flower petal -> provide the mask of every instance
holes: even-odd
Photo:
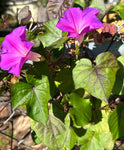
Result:
[[[23,40],[26,40],[26,34],[25,29],[26,31],[26,26],[22,26],[20,27],[19,27],[13,30],[14,31],[10,34],[12,34],[19,37]]]
[[[21,69],[26,60],[28,59],[30,50],[32,48],[33,44],[32,42],[26,40],[25,29],[26,31],[26,26],[22,26],[17,28],[12,32],[6,36],[1,46],[0,62],[0,66],[2,70],[8,70],[8,72],[13,74],[17,76],[19,76]]]
[[[83,11],[78,7],[72,7],[74,8],[70,8],[64,12],[62,19],[61,17],[56,26],[56,27],[63,31],[68,32],[67,35],[69,37],[77,37],[81,35],[79,34],[85,34],[85,33],[95,29],[103,27],[103,24],[96,18],[98,17],[96,17],[99,12],[100,11],[93,8],[88,7],[83,10]]]

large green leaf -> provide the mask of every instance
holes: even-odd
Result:
[[[110,130],[113,136],[114,141],[115,140],[119,138],[124,138],[124,103],[122,103],[118,105],[111,114],[110,113],[109,120],[108,121]]]
[[[116,57],[110,52],[106,52],[98,55],[96,59],[96,65],[93,65],[89,59],[86,59],[84,58],[78,61],[77,62],[75,67],[73,70],[73,79],[75,84],[75,88],[83,88],[89,93],[93,96],[97,98],[105,101],[106,103],[108,98],[109,97],[114,84],[115,80],[116,73],[119,67],[118,64]]]
[[[120,95],[124,95],[124,55],[121,56],[117,58],[117,59],[119,63],[119,67],[120,67],[116,75],[116,78],[114,86],[112,92],[114,94]]]
[[[81,146],[81,150],[104,150],[104,149],[108,150],[112,150],[112,149],[114,145],[114,143],[112,139],[112,135],[110,131],[109,132],[109,127],[107,121],[107,119],[103,119],[102,121],[97,124],[90,127],[87,131],[85,135],[79,138],[78,142]]]
[[[58,19],[54,19],[56,20],[49,20],[51,21],[46,22],[43,24],[45,29],[45,32],[39,36],[39,40],[42,42],[44,47],[54,46],[52,47],[57,48],[58,48],[68,39],[67,34],[66,32],[63,32],[56,27],[56,25],[58,21]]]
[[[26,104],[27,108],[27,112],[29,116],[35,120],[40,122],[44,124],[46,124],[48,117],[48,100],[51,98],[49,90],[49,84],[48,80],[46,76],[42,76],[42,80],[34,78],[33,79],[31,75],[30,80],[28,76],[28,81],[30,81],[31,80],[33,82],[25,83],[18,83],[13,86],[12,93],[12,104],[14,109],[24,104]]]
[[[69,102],[72,107],[73,108],[70,108],[69,112],[71,116],[73,121],[75,122],[73,123],[79,126],[84,126],[88,124],[91,120],[92,114],[92,108],[91,104],[90,99],[84,99],[82,98],[78,95],[74,93],[72,93],[71,95],[70,93],[70,98]]]
[[[72,148],[74,146],[75,142],[75,137],[74,139],[75,134],[73,134],[73,130],[72,132],[71,128],[69,129],[70,124],[70,120],[68,114],[65,119],[65,124],[58,118],[54,116],[53,112],[52,111],[52,107],[49,111],[49,117],[46,125],[44,125],[41,123],[37,122],[33,120],[31,120],[31,127],[35,132],[39,140],[40,138],[41,142],[48,146],[50,148],[54,150],[56,150],[60,149],[65,146],[67,147],[71,147]]]

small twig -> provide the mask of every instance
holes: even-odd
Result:
[[[106,52],[107,52],[115,41],[114,39],[117,35],[116,33],[112,38],[112,39],[108,47],[105,51]]]
[[[9,100],[5,106],[0,110],[0,113],[6,108],[9,103],[11,103],[11,100]]]
[[[109,106],[110,107],[112,103],[114,103],[113,99],[110,103],[102,107],[96,108],[95,111],[98,110],[105,110],[105,107]]]

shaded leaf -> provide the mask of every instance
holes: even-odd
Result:
[[[120,68],[119,69],[116,75],[116,78],[114,86],[112,92],[114,94],[120,95],[124,95],[124,55],[121,56],[117,58],[117,59],[119,63],[118,63]]]
[[[24,7],[19,11],[18,16],[19,24],[23,23],[21,24],[27,24],[28,22],[31,18],[32,17],[31,12],[29,9],[29,6],[26,6]]]
[[[56,76],[55,81],[59,82],[59,84],[58,89],[62,92],[66,93],[71,92],[74,88],[74,86],[72,76],[72,70],[67,68],[66,69],[62,69]]]
[[[61,17],[64,12],[64,11],[73,6],[74,0],[49,0],[47,4],[48,15],[50,20],[55,19],[57,19]]]
[[[124,125],[124,103],[122,103],[118,105],[117,106],[114,110],[110,115],[108,121],[109,127],[111,132],[113,136],[114,141],[115,140],[119,138],[123,138],[124,136],[124,129],[123,131]]]
[[[106,52],[98,55],[96,59],[96,65],[92,65],[91,61],[88,59],[86,59],[84,58],[78,61],[74,69],[73,70],[73,79],[75,84],[75,88],[84,88],[88,93],[97,98],[105,101],[106,103],[108,98],[109,97],[114,84],[115,80],[116,73],[119,68],[118,63],[115,56],[110,52]]]
[[[53,81],[52,76],[47,63],[43,62],[44,63],[40,62],[34,62],[33,65],[34,66],[27,71],[28,76],[27,77],[27,80],[28,82],[33,83],[32,82],[30,79],[30,75],[32,75],[32,78],[36,78],[40,79],[42,75],[47,76],[49,81],[50,91],[51,96],[53,97],[55,95],[56,89],[56,88]],[[29,76],[29,82],[28,79],[28,78]]]
[[[20,106],[25,104],[27,107],[27,114],[32,118],[37,121],[41,122],[45,125],[48,117],[48,102],[51,97],[49,91],[49,83],[47,77],[45,76],[42,77],[42,81],[41,79],[37,79],[35,78],[30,75],[28,78],[29,85],[28,83],[21,83],[21,82],[14,85],[12,89],[12,104],[14,109]]]
[[[63,32],[56,27],[56,25],[58,21],[57,19],[53,20],[52,20],[44,23],[43,25],[45,29],[45,32],[43,34],[39,35],[39,39],[43,44],[44,47],[53,46],[54,48],[58,48],[68,39],[67,34],[66,32]]]
[[[88,124],[91,120],[92,114],[92,108],[91,104],[90,99],[84,99],[82,98],[78,95],[74,93],[72,93],[70,94],[70,98],[69,102],[72,107],[72,109],[71,107],[69,111],[71,118],[72,116],[72,120],[73,120],[75,125],[80,126],[84,126]]]

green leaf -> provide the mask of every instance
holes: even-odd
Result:
[[[92,7],[101,11],[100,12],[98,15],[98,19],[99,17],[100,19],[104,16],[106,9],[106,8],[105,4],[103,0],[92,0],[91,5],[88,7]]]
[[[56,25],[58,21],[58,19],[54,19],[56,20],[51,20],[47,22],[46,22],[43,24],[45,29],[45,32],[43,34],[39,35],[39,39],[43,44],[44,48],[45,47],[53,46],[54,48],[58,48],[68,39],[67,34],[68,33],[63,32],[56,27]]]
[[[56,90],[56,89],[52,76],[47,63],[43,62],[44,63],[40,62],[36,62],[32,65],[34,66],[27,71],[28,76],[26,78],[29,83],[32,83],[31,78],[36,78],[40,79],[42,75],[47,76],[49,81],[50,91],[51,96],[54,97]],[[33,77],[30,76],[31,74],[32,76]],[[29,76],[29,81],[28,79]]]
[[[116,75],[116,78],[114,86],[112,92],[114,94],[120,95],[124,95],[124,55],[121,56],[117,58],[119,59],[117,59],[119,63],[118,63],[120,68],[119,69]]]
[[[58,89],[62,92],[66,93],[70,92],[74,89],[74,85],[72,75],[72,70],[67,68],[66,69],[62,69],[56,76],[55,81],[57,81],[57,84],[59,81],[59,84]]]
[[[40,79],[32,78],[32,76],[30,76],[30,81],[28,76],[28,80],[29,84],[27,83],[18,83],[13,86],[12,91],[12,104],[14,109],[22,105],[26,104],[27,108],[27,114],[32,118],[37,121],[42,122],[40,123],[46,124],[48,117],[48,102],[51,97],[49,91],[49,84],[48,80],[46,76],[42,76],[42,80]]]
[[[30,85],[26,83],[20,82],[21,83],[17,83],[13,86],[12,91],[12,96],[11,96],[13,108],[14,109],[22,105],[27,103],[30,99],[30,97],[32,94],[32,85]]]
[[[85,8],[86,5],[85,0],[75,0],[74,3],[79,5],[84,8]]]
[[[77,62],[75,67],[73,70],[73,79],[75,84],[75,88],[84,88],[88,93],[97,98],[105,101],[106,103],[108,98],[109,97],[113,87],[115,80],[116,73],[119,67],[118,64],[116,57],[110,52],[106,52],[98,55],[96,59],[96,65],[93,65],[89,59],[86,59],[84,58],[78,61]]]
[[[45,125],[42,124],[33,120],[31,120],[31,127],[35,132],[39,140],[40,138],[41,142],[48,146],[50,148],[56,150],[60,149],[64,146],[74,147],[73,146],[73,144],[76,144],[74,143],[71,144],[71,140],[72,142],[74,137],[72,138],[71,139],[72,132],[69,128],[70,124],[70,120],[68,114],[65,119],[65,124],[59,119],[56,117],[54,115],[52,111],[52,106],[51,109],[49,111],[49,117],[47,121],[47,124]]]
[[[69,102],[72,107],[72,109],[71,107],[69,111],[71,118],[72,116],[72,119],[77,126],[84,126],[88,124],[91,120],[92,114],[92,108],[91,104],[90,99],[84,99],[82,98],[78,95],[74,93],[71,93],[70,96],[70,100]]]
[[[113,136],[114,141],[115,140],[119,138],[124,138],[124,128],[123,130],[124,126],[124,103],[122,103],[118,105],[117,106],[114,110],[110,115],[108,121],[109,127],[111,132]]]
[[[114,145],[114,141],[113,143],[111,132],[109,131],[109,127],[107,121],[107,119],[103,119],[102,121],[97,124],[90,127],[87,131],[85,135],[79,138],[78,143],[81,144],[81,150],[104,150],[104,149],[108,150],[112,150],[112,149]]]
[[[119,13],[121,18],[124,19],[124,12],[123,14],[124,8],[124,3],[119,3],[118,5],[114,5],[114,8],[111,10],[116,12]]]

